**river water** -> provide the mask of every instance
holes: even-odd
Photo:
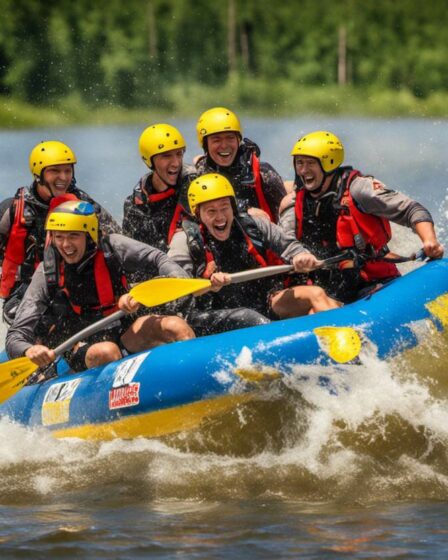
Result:
[[[56,441],[44,430],[29,430],[0,419],[0,558],[171,558],[178,554],[199,559],[220,558],[447,558],[448,545],[448,355],[446,335],[434,335],[427,343],[388,364],[366,355],[363,366],[345,367],[342,373],[351,390],[332,395],[316,384],[308,387],[302,383],[303,369],[263,390],[257,399],[197,430],[163,439],[95,443],[69,439]],[[262,156],[286,178],[292,178],[290,150],[296,138],[307,131],[323,128],[336,132],[345,141],[347,162],[422,201],[433,213],[441,239],[446,242],[448,167],[448,128],[446,120],[295,119],[283,120],[244,120],[245,134],[262,146]],[[59,139],[69,144],[79,157],[76,172],[78,183],[120,218],[123,200],[145,169],[138,156],[137,141],[143,126],[77,128],[0,132],[0,193],[2,199],[29,182],[28,155],[34,144],[43,139]],[[411,232],[397,228],[393,248],[409,254],[419,246]],[[193,121],[172,121],[184,134],[188,144],[187,161],[198,152]],[[308,367],[307,375],[320,375],[316,368]]]

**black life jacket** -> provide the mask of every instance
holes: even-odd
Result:
[[[208,234],[205,228],[193,220],[184,220],[182,226],[186,234],[190,255],[193,262],[196,276],[209,277],[216,271],[231,273],[243,270],[264,267],[268,265],[268,251],[261,232],[252,218],[246,214],[235,216],[230,238],[224,242],[218,241]],[[267,278],[259,280],[236,285],[230,285],[215,293],[210,293],[197,299],[196,305],[200,309],[226,309],[234,307],[250,307],[264,314],[269,313],[268,296],[269,291],[275,288],[279,289],[283,287],[279,279]]]
[[[240,145],[234,161],[230,167],[221,167],[216,164],[208,154],[203,159],[199,161],[198,167],[203,168],[203,172],[214,171],[226,177],[232,185],[235,191],[238,209],[240,213],[245,213],[251,207],[259,208],[266,212],[272,222],[276,222],[274,214],[267,201],[265,196],[262,177],[260,171],[260,150],[257,144],[246,138],[244,138]]]
[[[213,272],[221,270],[219,256],[214,250],[212,237],[208,235],[204,226],[193,220],[187,219],[182,222],[182,227],[186,234],[189,249],[197,275],[205,278],[209,278]],[[235,225],[242,235],[244,250],[235,255],[235,270],[243,270],[244,268],[255,268],[267,266],[267,249],[261,234],[254,220],[248,214],[240,214],[233,219]],[[225,272],[233,272],[233,270],[225,270]]]
[[[149,244],[163,251],[167,251],[168,246],[176,230],[180,228],[181,221],[187,214],[180,199],[181,194],[188,186],[194,176],[186,175],[182,176],[176,188],[169,188],[162,193],[152,192],[152,171],[140,179],[133,191],[131,201],[131,206],[125,219],[128,223],[125,232],[135,239]]]

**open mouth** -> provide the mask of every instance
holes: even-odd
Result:
[[[220,232],[224,232],[226,230],[227,226],[227,222],[223,223],[225,224],[218,224],[214,225],[214,229]]]
[[[68,184],[64,182],[57,182],[54,184],[54,188],[57,190],[66,190],[68,186]]]
[[[63,257],[67,260],[69,261],[70,260],[76,259],[78,254],[78,251],[74,250],[68,250],[70,251],[64,250],[61,251]]]
[[[166,183],[171,185],[175,185],[177,181],[179,175],[180,169],[175,169],[177,170],[167,170],[165,174],[161,176],[162,181],[166,182]]]

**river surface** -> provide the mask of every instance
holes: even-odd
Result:
[[[438,334],[418,348],[387,364],[369,356],[362,366],[348,367],[343,372],[351,389],[336,396],[315,385],[307,389],[293,374],[267,388],[258,399],[192,432],[161,439],[93,443],[73,439],[55,440],[43,429],[30,430],[0,419],[0,558],[172,558],[178,554],[188,558],[446,558],[448,554],[448,337]],[[244,119],[244,134],[261,145],[263,159],[270,162],[286,180],[292,178],[290,151],[297,137],[311,130],[329,129],[341,136],[346,148],[346,162],[423,202],[433,213],[442,241],[447,242],[448,121],[421,120],[319,119],[294,118],[286,120]],[[148,122],[140,126],[96,127],[0,132],[0,198],[12,195],[18,186],[29,183],[28,154],[39,140],[58,139],[70,144],[77,156],[77,183],[121,219],[123,201],[145,170],[137,151],[138,136]],[[407,254],[418,248],[418,239],[407,231],[396,227],[393,248]],[[187,162],[198,152],[193,121],[170,121],[183,131],[188,145]],[[310,366],[308,375],[320,374]]]

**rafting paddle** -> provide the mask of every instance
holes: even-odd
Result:
[[[209,281],[199,279],[155,278],[134,286],[129,293],[134,299],[147,307],[152,307],[164,304],[209,286]],[[28,378],[40,367],[25,356],[0,364],[0,403],[4,402],[15,394],[25,383]],[[102,330],[125,315],[125,311],[116,311],[116,312],[98,321],[82,330],[54,349],[57,358],[71,348],[78,342]]]
[[[173,278],[156,278],[147,282],[141,284],[133,288],[131,295],[139,302],[148,307],[154,306],[192,294],[196,294],[212,286],[211,280],[201,279]],[[292,272],[295,268],[290,264],[258,268],[229,274],[232,284],[240,283]],[[319,269],[331,268],[341,261],[352,257],[352,253],[343,252],[339,255],[320,261],[318,265]],[[149,282],[153,289],[149,290]]]
[[[147,307],[152,307],[164,304],[188,295],[198,293],[211,286],[211,281],[204,279],[174,278],[155,278],[134,286],[129,293],[137,301]],[[38,366],[27,357],[22,357],[0,364],[0,403],[10,398],[22,387],[30,375],[37,370]],[[347,327],[345,332],[341,327],[335,330],[317,333],[329,344],[330,354],[337,362],[345,362],[354,358],[360,350],[360,344],[357,333]],[[57,358],[81,340],[103,329],[126,314],[122,311],[118,311],[84,329],[54,349]],[[281,274],[285,274],[293,271],[293,265],[283,265],[266,267],[230,274],[231,283],[239,283]],[[343,260],[353,258],[352,253],[348,251],[319,262],[319,269],[330,268]],[[421,251],[406,260],[415,260],[423,257],[423,252]]]

